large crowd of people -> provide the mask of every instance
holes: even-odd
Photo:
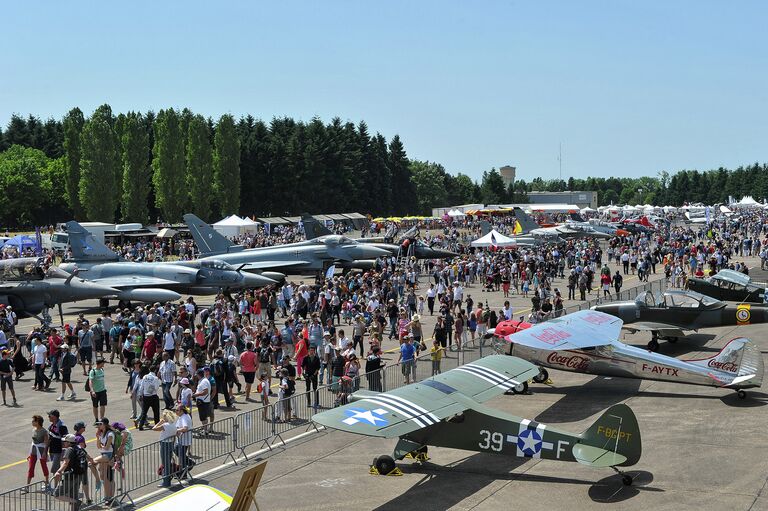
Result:
[[[766,267],[768,243],[765,214],[755,214],[732,221],[723,216],[707,227],[660,223],[656,230],[615,238],[603,243],[585,238],[523,250],[471,250],[468,241],[475,231],[452,225],[425,236],[428,242],[456,250],[460,255],[448,261],[382,258],[372,270],[308,282],[289,280],[281,285],[230,296],[217,296],[210,304],[200,305],[191,297],[179,303],[159,303],[103,313],[94,319],[81,316],[60,328],[35,328],[22,339],[17,334],[17,320],[10,306],[0,311],[0,376],[3,404],[16,405],[26,394],[13,386],[28,372],[34,373],[33,392],[54,392],[51,401],[63,405],[49,411],[47,427],[42,414],[32,417],[33,428],[28,467],[28,482],[34,478],[36,464],[40,464],[45,483],[68,472],[77,482],[63,486],[65,499],[82,489],[88,500],[92,492],[87,486],[89,472],[108,502],[114,497],[114,475],[132,448],[132,435],[123,423],[108,420],[110,400],[122,395],[130,397],[132,414],[123,420],[132,421],[137,431],[150,428],[159,433],[163,488],[180,472],[191,478],[188,452],[195,435],[210,435],[219,410],[236,410],[247,403],[274,404],[263,408],[263,420],[293,422],[298,406],[319,407],[319,386],[329,385],[338,405],[367,378],[370,389],[380,388],[376,371],[385,365],[384,351],[395,351],[406,384],[415,381],[415,360],[421,356],[432,360],[432,374],[439,374],[441,358],[452,348],[477,341],[504,319],[512,319],[515,313],[508,299],[515,296],[531,299],[529,320],[536,323],[562,314],[567,301],[620,292],[625,277],[635,274],[642,281],[662,271],[670,287],[685,287],[686,278],[728,268],[749,273],[745,258],[756,255]],[[86,453],[86,424],[80,420],[69,430],[60,410],[66,401],[75,399],[79,391],[90,396],[97,456]],[[164,252],[168,246],[158,242],[121,247],[121,254],[150,261],[147,250]],[[299,233],[288,229],[272,235],[280,238],[247,238],[239,240],[250,246],[298,239]],[[504,306],[491,308],[484,292],[503,292]],[[105,375],[105,366],[120,365],[123,379]],[[85,379],[82,389],[73,388],[73,376],[79,371]],[[423,320],[428,316],[437,316],[434,328],[428,332]],[[306,404],[291,397],[305,389]]]

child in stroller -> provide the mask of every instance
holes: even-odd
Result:
[[[339,390],[334,403],[335,407],[341,406],[347,404],[349,396],[353,391],[353,379],[346,375],[342,376],[339,382]]]

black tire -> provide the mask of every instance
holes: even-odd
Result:
[[[392,472],[396,467],[394,459],[391,456],[385,455],[374,458],[373,463],[374,467],[376,468],[380,475],[386,475]]]
[[[626,474],[622,475],[622,483],[626,486],[631,486],[633,481],[632,477]]]
[[[737,396],[741,399],[745,399],[747,396],[746,392],[743,390],[738,390],[737,392]]]
[[[526,381],[511,389],[512,394],[523,394],[527,392],[528,390],[528,382]]]
[[[649,351],[656,352],[658,352],[659,348],[659,343],[657,340],[653,339],[647,345]]]
[[[533,377],[533,381],[540,384],[546,382],[549,378],[548,372],[545,368],[540,368],[540,370],[539,374]]]

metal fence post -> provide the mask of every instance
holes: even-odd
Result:
[[[387,371],[382,368],[381,370],[382,376],[381,374],[382,380],[382,385],[381,390],[384,392],[388,391],[387,380]]]

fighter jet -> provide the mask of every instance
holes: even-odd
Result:
[[[717,299],[740,302],[759,303],[766,303],[766,285],[753,283],[749,276],[734,270],[724,269],[712,276],[703,278],[691,277],[686,281],[689,289]]]
[[[663,338],[675,342],[684,335],[684,331],[697,331],[701,328],[736,325],[747,325],[753,323],[764,323],[768,321],[768,305],[761,305],[744,303],[740,304],[729,304],[693,291],[669,290],[657,297],[651,292],[643,292],[633,301],[617,302],[593,306],[592,310],[608,313],[623,320],[624,328],[630,332],[641,331],[650,331],[653,336],[647,347],[654,352],[659,348],[658,339]]]
[[[764,368],[762,355],[758,346],[744,338],[732,339],[717,355],[702,359],[682,360],[621,343],[618,339],[623,321],[613,316],[595,311],[580,311],[575,313],[534,325],[518,322],[504,322],[494,329],[493,337],[502,341],[496,347],[510,355],[521,358],[541,367],[581,373],[607,376],[646,379],[727,388],[737,391],[739,398],[746,398],[745,389],[760,387],[762,383]],[[545,368],[532,379],[538,383],[545,382],[549,376]]]
[[[585,238],[590,238],[609,239],[615,235],[617,229],[592,224],[588,222],[583,222],[569,221],[563,224],[550,227],[541,227],[520,208],[514,208],[516,220],[520,223],[523,233],[537,237],[549,238],[553,237],[566,239]]]
[[[354,241],[367,244],[389,251],[390,255],[395,256],[414,256],[418,259],[446,259],[454,257],[458,255],[457,253],[444,249],[431,246],[418,238],[418,229],[414,227],[406,232],[398,238],[397,243],[390,243],[386,241],[387,237],[383,238],[355,238]],[[328,228],[319,222],[314,217],[305,214],[301,216],[305,234],[307,240],[315,239],[321,236],[333,234]]]
[[[184,217],[201,255],[201,260],[219,259],[237,266],[247,271],[262,271],[271,270],[310,273],[324,272],[332,265],[338,263],[347,264],[363,260],[372,261],[379,257],[388,256],[389,252],[380,248],[357,242],[345,236],[329,235],[301,242],[277,246],[248,249],[234,244],[196,216],[188,213]]]
[[[28,316],[37,317],[42,323],[50,324],[51,320],[47,310],[56,304],[59,308],[60,316],[62,303],[99,298],[115,294],[117,290],[102,284],[90,282],[53,266],[46,269],[43,263],[45,259],[32,257],[3,260],[0,261],[0,303],[11,306],[18,316],[24,317]]]
[[[178,293],[205,295],[235,290],[262,287],[276,282],[263,276],[241,272],[242,268],[235,268],[223,261],[214,258],[202,260],[151,263],[126,261],[92,236],[88,231],[75,221],[70,221],[66,225],[73,258],[61,264],[60,268],[66,271],[77,271],[91,282],[108,286],[119,290],[113,297],[118,299],[122,306],[131,301],[146,302],[162,302],[178,300],[182,296]]]

